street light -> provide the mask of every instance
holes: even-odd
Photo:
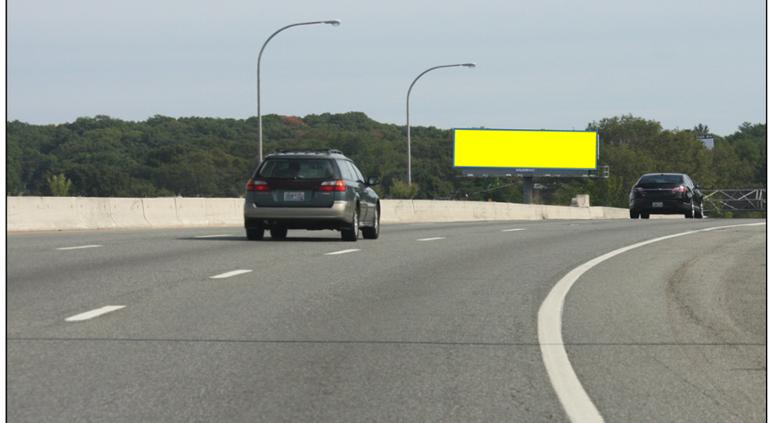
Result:
[[[259,150],[259,164],[263,159],[262,136],[262,122],[260,102],[260,65],[263,52],[269,41],[279,33],[289,28],[298,26],[320,24],[329,24],[333,26],[338,26],[342,23],[338,20],[327,20],[325,21],[318,21],[294,23],[283,27],[279,29],[269,36],[262,46],[258,56],[257,67],[257,102],[258,124]]]
[[[407,93],[406,106],[407,137],[408,165],[408,185],[410,186],[412,181],[411,172],[411,147],[410,124],[410,115],[409,117],[410,109],[409,102],[411,91],[415,83],[425,74],[433,70],[441,68],[458,67],[465,67],[472,68],[476,67],[476,63],[465,63],[459,64],[443,65],[432,67],[424,71],[416,77],[410,85]]]

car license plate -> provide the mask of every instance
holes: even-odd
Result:
[[[652,207],[655,208],[659,208],[663,207],[663,202],[652,202]]]
[[[284,201],[304,201],[304,192],[292,192],[288,191],[290,192],[284,192]]]

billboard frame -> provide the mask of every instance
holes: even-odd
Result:
[[[452,168],[461,172],[462,176],[473,177],[499,176],[548,177],[597,177],[600,171],[599,159],[600,147],[600,136],[597,130],[592,131],[588,130],[558,130],[536,129],[468,128],[452,128]],[[584,132],[595,133],[595,168],[523,168],[501,167],[478,167],[456,166],[456,139],[455,135],[457,130],[511,131],[548,132]]]

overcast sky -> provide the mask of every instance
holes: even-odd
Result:
[[[627,113],[660,121],[665,128],[689,128],[704,122],[715,134],[732,134],[742,121],[765,122],[766,85],[765,0],[637,0],[423,1],[405,0],[367,1],[142,0],[8,0],[8,118],[35,123],[59,123],[99,114],[130,120],[143,120],[153,115],[231,117],[256,116],[256,72],[258,50],[271,33],[285,24],[310,20],[340,19],[342,26],[316,25],[289,29],[271,40],[262,60],[262,113],[302,116],[327,112],[361,111],[381,122],[405,124],[405,94],[412,79],[429,66],[474,61],[479,67],[442,69],[429,73],[417,83],[411,97],[411,119],[413,125],[535,129],[583,129],[590,121]]]

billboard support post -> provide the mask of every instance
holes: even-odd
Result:
[[[523,204],[533,204],[533,176],[523,176]]]

